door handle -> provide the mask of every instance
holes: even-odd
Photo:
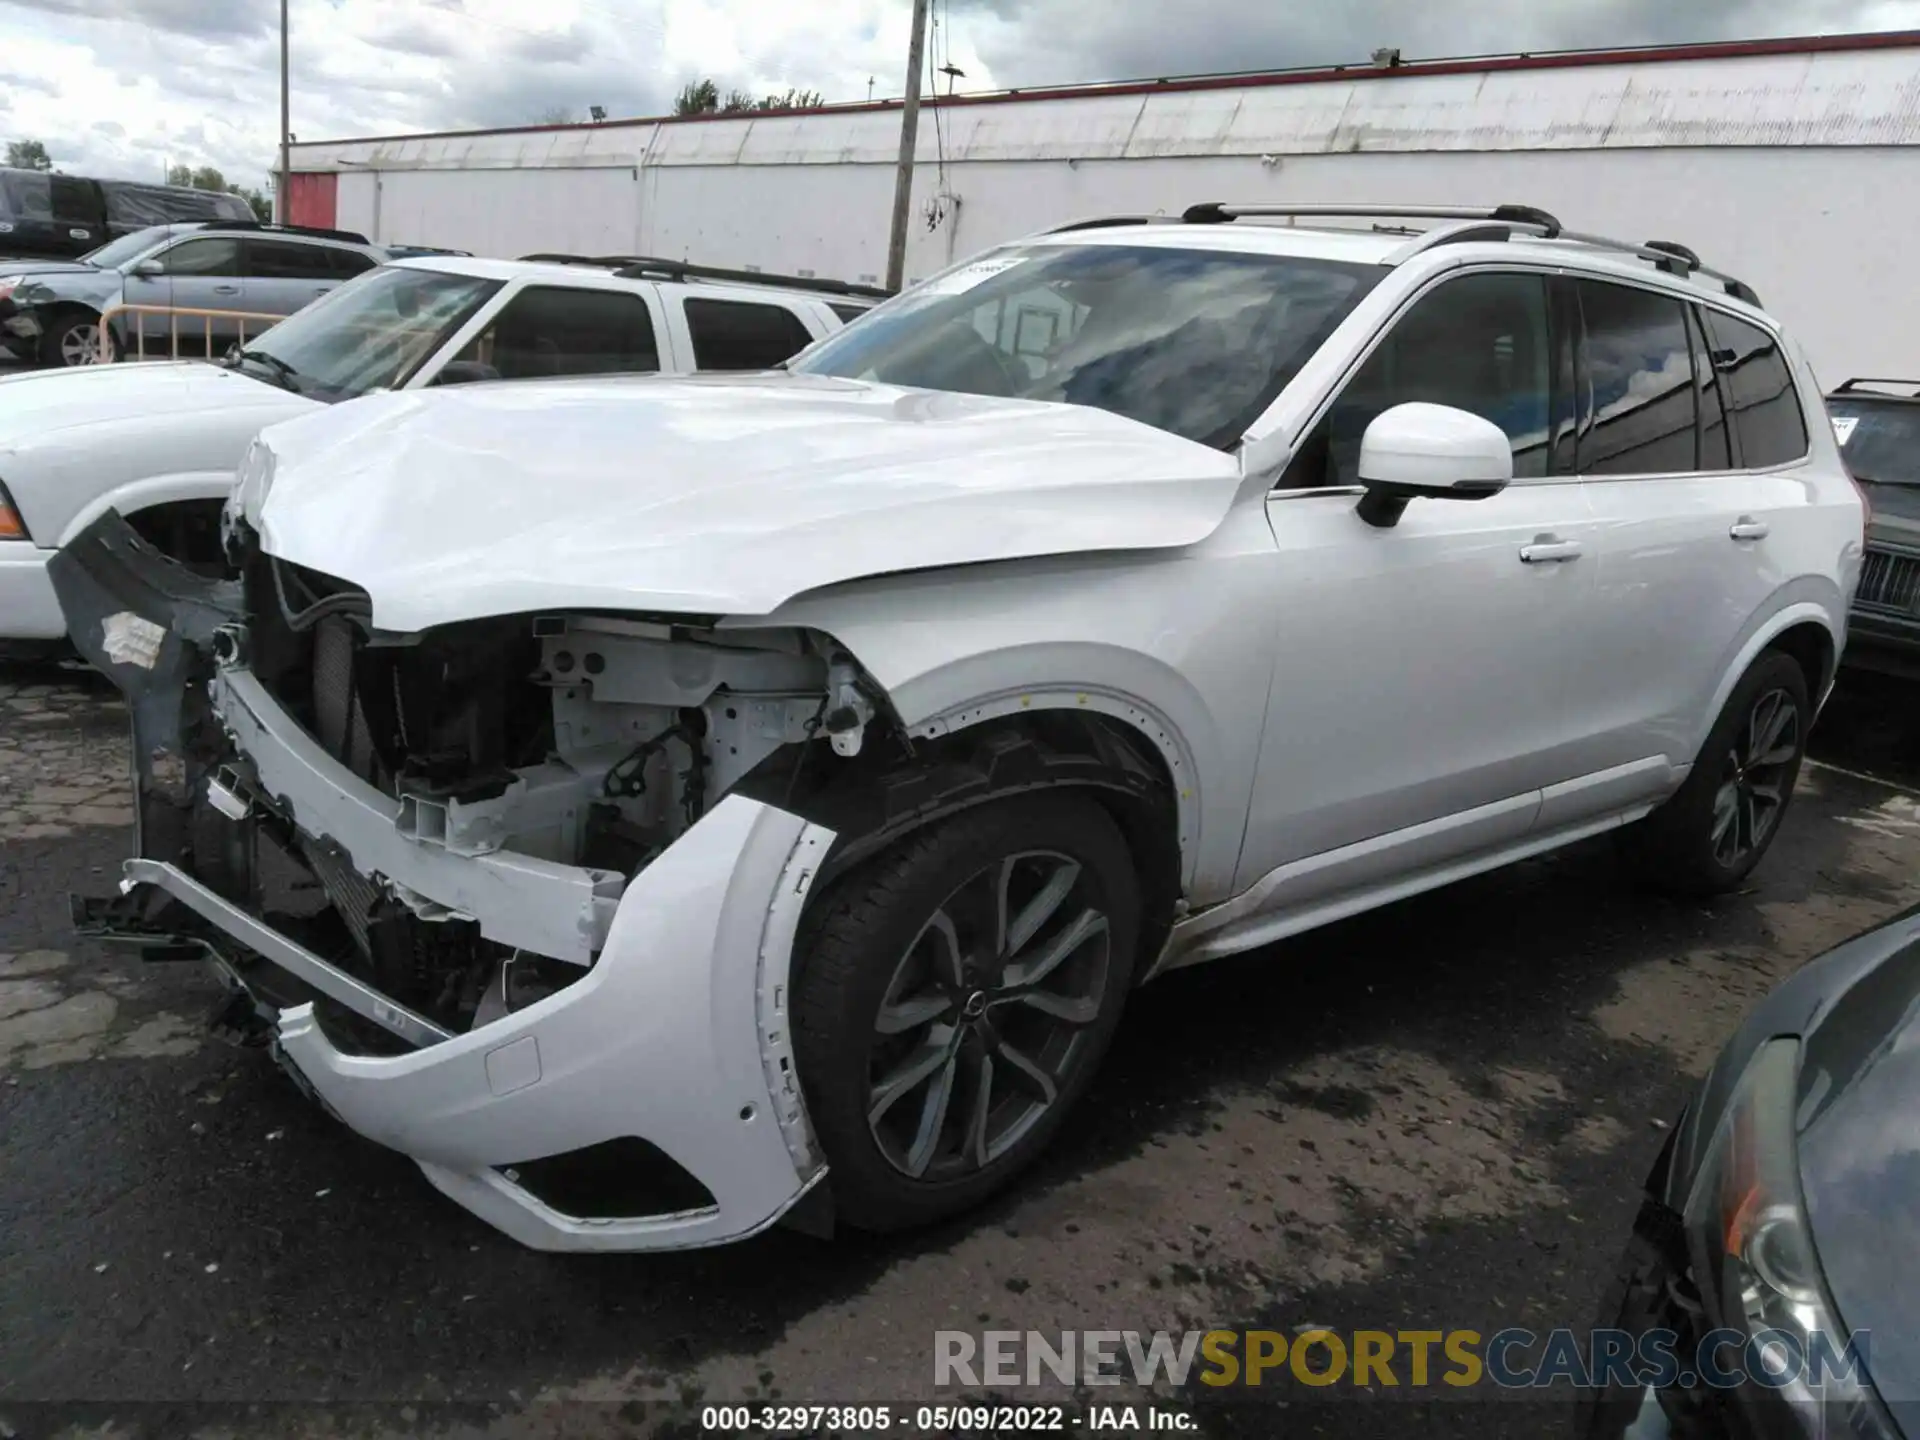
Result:
[[[1752,516],[1741,515],[1731,527],[1729,533],[1730,537],[1736,541],[1765,539],[1770,532],[1770,527],[1766,522],[1755,520]]]
[[[1562,563],[1578,559],[1584,551],[1580,542],[1561,540],[1549,533],[1536,537],[1535,541],[1522,547],[1519,552],[1520,559],[1526,564]]]
[[[230,285],[216,285],[212,287],[213,293],[221,295],[233,295],[239,293],[239,287]]]

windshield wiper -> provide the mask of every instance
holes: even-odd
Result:
[[[242,350],[237,352],[236,357],[238,362],[252,361],[264,365],[274,373],[278,382],[286,389],[298,393],[299,374],[291,365],[270,353],[256,350]]]

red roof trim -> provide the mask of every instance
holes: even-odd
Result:
[[[1390,68],[1363,63],[1279,71],[1231,73],[1138,81],[1102,82],[923,98],[923,106],[955,107],[1030,101],[1267,87],[1315,83],[1578,68],[1618,64],[1643,64],[1920,47],[1920,30],[1911,30],[1594,50],[1550,52],[1408,61]],[[899,110],[903,102],[896,98],[802,109],[685,116],[636,117],[598,122],[502,127],[359,137],[295,143],[294,152],[327,146],[494,135],[617,129],[644,126]]]

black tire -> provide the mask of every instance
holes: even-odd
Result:
[[[1670,893],[1703,898],[1737,889],[1763,857],[1778,834],[1802,763],[1813,714],[1806,675],[1797,661],[1781,651],[1764,652],[1732,691],[1683,786],[1658,810],[1623,835],[1629,859],[1644,882]],[[1751,753],[1757,725],[1766,727],[1782,716],[1792,731],[1759,756]],[[1726,790],[1733,786],[1733,844],[1728,845]],[[1790,714],[1781,710],[1760,711],[1775,704],[1790,707]],[[1759,795],[1775,797],[1763,806]],[[1773,756],[1765,767],[1756,761]]]
[[[92,356],[97,343],[99,314],[77,307],[63,307],[48,314],[38,343],[37,358],[44,367],[66,368],[95,362]],[[110,338],[107,359],[117,358],[117,348]]]
[[[837,883],[807,925],[793,1002],[795,1055],[814,1128],[828,1160],[836,1215],[854,1228],[887,1232],[923,1225],[972,1207],[1006,1185],[1045,1148],[1088,1085],[1108,1046],[1131,986],[1140,920],[1139,884],[1127,844],[1104,808],[1084,795],[1057,790],[984,803],[911,834]],[[882,1104],[883,1081],[909,1072],[944,1048],[942,1067]],[[880,1032],[905,1016],[939,1002],[946,1010],[893,1033]],[[1037,930],[1018,923],[1046,907],[1046,895],[1065,884]],[[963,969],[957,984],[940,970],[946,956]],[[988,925],[1013,942],[1004,947],[986,933]],[[1063,946],[1066,958],[1044,965]],[[909,1129],[916,1141],[894,1140]]]

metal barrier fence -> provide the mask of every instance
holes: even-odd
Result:
[[[146,304],[119,304],[107,308],[101,315],[92,363],[108,363],[123,358],[113,334],[112,321],[124,314],[170,316],[170,349],[168,358],[180,359],[180,319],[184,317],[201,319],[205,359],[215,358],[213,321],[238,322],[238,342],[221,340],[221,354],[229,343],[246,344],[249,322],[260,322],[255,333],[269,328],[286,317],[278,314]],[[135,358],[141,360],[148,358],[146,346],[146,325],[141,323],[134,326]]]

